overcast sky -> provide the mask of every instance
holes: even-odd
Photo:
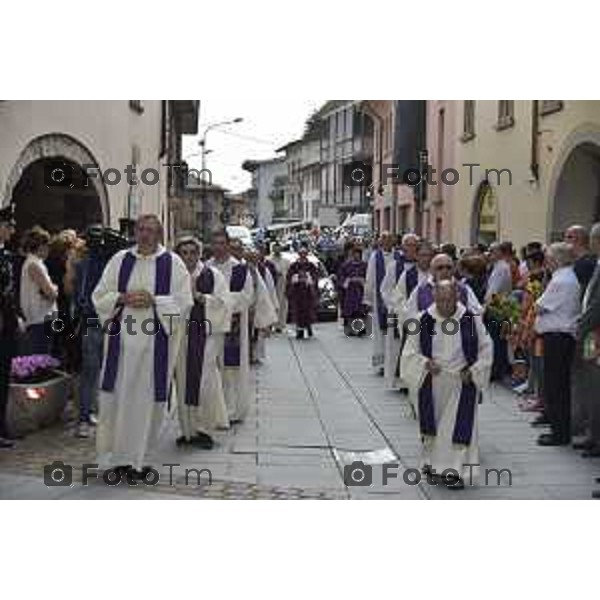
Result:
[[[265,95],[259,95],[261,82],[257,82],[256,98],[246,99],[242,93],[229,99],[200,100],[199,136],[183,136],[183,158],[187,160],[190,167],[200,169],[201,165],[201,156],[189,157],[189,155],[200,151],[198,144],[204,130],[210,124],[242,117],[243,122],[211,130],[207,137],[207,148],[213,151],[206,156],[206,167],[211,170],[213,182],[233,191],[238,192],[248,188],[251,182],[251,174],[242,170],[241,165],[245,160],[270,158],[276,155],[276,149],[302,135],[305,122],[312,112],[323,104],[325,100],[309,100],[282,98],[272,99]]]

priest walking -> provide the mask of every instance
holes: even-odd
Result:
[[[153,446],[163,419],[178,350],[185,330],[185,320],[192,305],[190,277],[182,259],[162,247],[163,227],[156,215],[144,215],[137,220],[135,231],[136,244],[133,248],[118,252],[108,263],[92,297],[101,324],[110,323],[106,343],[99,401],[99,419],[97,431],[97,445],[98,463],[101,468],[114,468],[133,473],[133,477],[144,478],[148,452]]]
[[[380,375],[384,375],[385,340],[388,333],[388,318],[387,309],[381,294],[381,287],[388,267],[394,260],[401,260],[401,255],[398,251],[394,251],[394,237],[388,232],[383,232],[379,239],[379,247],[371,253],[368,263],[364,296],[364,303],[371,307],[373,320],[372,331],[373,342],[372,365]]]
[[[214,443],[211,434],[217,429],[229,429],[229,420],[222,386],[221,373],[218,367],[217,358],[229,325],[230,315],[230,302],[228,286],[224,276],[216,269],[201,263],[202,244],[193,237],[180,239],[174,250],[183,260],[191,277],[191,286],[194,302],[180,352],[175,373],[178,405],[178,413],[181,433],[176,445],[190,445],[205,449],[212,449]]]
[[[354,245],[350,251],[350,258],[341,265],[338,274],[338,286],[340,290],[341,304],[341,312],[343,320],[345,336],[364,336],[368,331],[365,322],[365,307],[363,303],[364,289],[367,264],[362,259],[362,249],[360,245]]]
[[[216,269],[224,276],[230,292],[231,314],[228,330],[224,337],[223,345],[219,352],[219,361],[222,367],[222,377],[225,400],[231,425],[243,422],[249,409],[250,400],[254,397],[250,381],[249,348],[249,311],[254,299],[254,288],[252,278],[246,263],[233,257],[230,252],[229,238],[225,230],[213,234],[212,244],[213,256],[206,264]]]
[[[291,264],[287,276],[287,294],[292,320],[296,326],[296,339],[303,339],[305,329],[309,337],[313,336],[312,324],[316,321],[316,310],[318,302],[318,267],[308,259],[308,250],[305,246],[299,250],[299,258]]]
[[[417,409],[420,434],[423,446],[423,470],[434,475],[444,475],[444,483],[457,490],[476,481],[479,461],[477,415],[478,401],[481,391],[488,387],[493,357],[493,345],[480,317],[474,314],[458,301],[458,291],[455,281],[446,280],[436,283],[434,290],[434,303],[419,316],[420,332],[408,336],[401,363],[402,377],[407,383]]]

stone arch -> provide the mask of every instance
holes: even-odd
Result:
[[[9,175],[6,183],[4,197],[6,202],[10,201],[14,189],[27,167],[37,161],[50,158],[63,158],[78,165],[100,165],[88,148],[72,137],[59,133],[43,134],[31,140],[20,154]],[[108,195],[106,188],[100,177],[89,177],[98,196],[102,213],[103,224],[106,226],[110,225],[110,211]]]
[[[471,244],[475,245],[480,242],[489,243],[497,240],[500,232],[500,214],[496,193],[493,187],[486,178],[479,183],[473,199],[471,214]],[[482,229],[482,219],[485,217],[494,218],[494,223],[488,223],[488,229]],[[491,214],[486,216],[486,211]]]
[[[585,153],[596,154],[598,158],[598,188],[600,192],[600,125],[592,123],[583,123],[570,133],[565,139],[558,150],[548,181],[548,206],[546,227],[548,240],[557,238],[563,223],[561,222],[559,200],[564,192],[563,187],[567,168],[578,153]],[[591,223],[582,222],[583,226]]]

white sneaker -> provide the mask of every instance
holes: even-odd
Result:
[[[77,428],[76,435],[76,437],[81,438],[89,438],[90,436],[90,426],[86,423],[80,423]]]
[[[528,389],[528,383],[526,382],[517,386],[513,387],[513,392],[514,392],[519,395],[522,395],[526,393]]]
[[[97,424],[97,419],[96,415],[92,413],[92,414],[89,415],[89,425],[93,427],[95,427]]]

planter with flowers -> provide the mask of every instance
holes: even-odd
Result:
[[[31,355],[14,357],[11,366],[10,390],[6,416],[8,431],[13,434],[25,434],[53,424],[61,419],[66,405],[68,394],[68,376],[60,370],[60,362],[49,355]]]

